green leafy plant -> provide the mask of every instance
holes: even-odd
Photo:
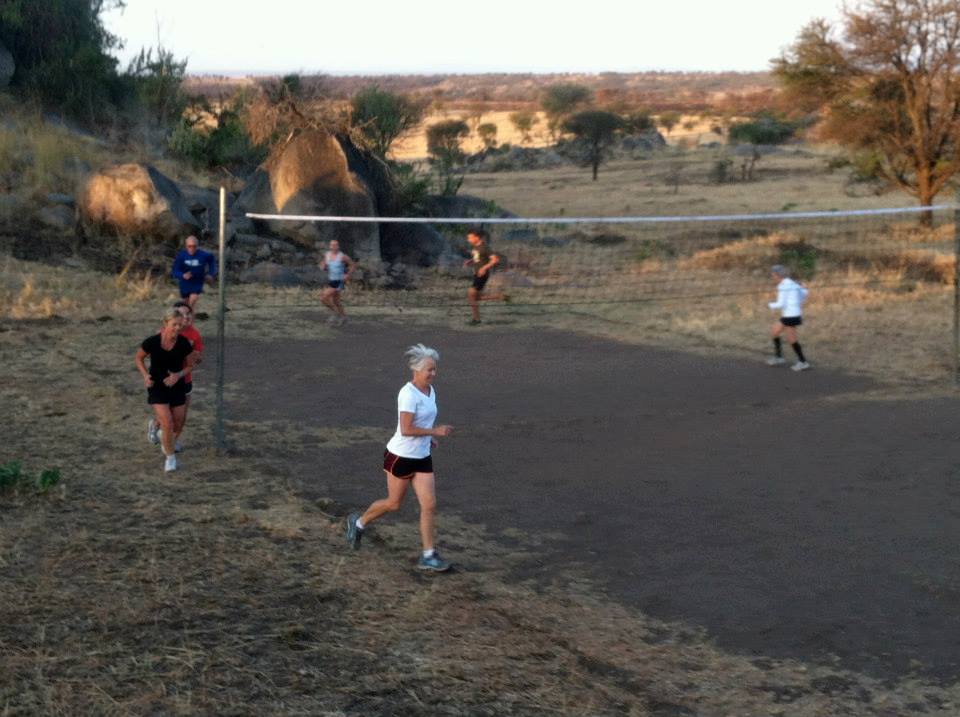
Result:
[[[35,477],[23,471],[22,462],[14,460],[0,466],[0,492],[16,492],[31,491],[39,495],[45,494],[61,482],[61,474],[59,469],[49,469],[42,471],[40,475]]]

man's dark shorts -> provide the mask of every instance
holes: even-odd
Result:
[[[482,291],[487,283],[489,279],[490,275],[489,270],[485,275],[481,276],[478,275],[474,275],[472,287],[478,291]]]
[[[794,327],[802,325],[802,317],[781,317],[780,321],[782,325],[789,327]]]

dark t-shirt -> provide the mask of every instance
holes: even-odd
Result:
[[[485,266],[490,262],[493,253],[486,243],[472,247],[473,270],[475,275],[477,275],[480,269]]]
[[[149,373],[155,384],[159,386],[168,375],[168,372],[180,372],[183,368],[186,357],[194,350],[191,344],[184,336],[178,335],[173,348],[169,352],[163,349],[160,334],[155,334],[142,341],[141,348],[150,356],[149,367]],[[180,385],[185,380],[181,377],[175,385]]]

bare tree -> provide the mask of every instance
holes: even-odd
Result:
[[[881,158],[880,171],[884,178],[917,198],[922,206],[930,205],[960,168],[960,0],[867,0],[844,10],[841,38],[828,22],[818,19],[803,28],[794,44],[773,62],[773,70],[792,101],[805,110],[820,110],[824,116],[823,133],[854,151],[873,151]]]

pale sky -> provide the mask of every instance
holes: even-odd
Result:
[[[568,3],[537,0],[438,0],[327,2],[320,0],[267,0],[260,2],[213,0],[126,0],[127,8],[104,15],[108,28],[124,40],[126,47],[119,53],[123,66],[141,47],[162,44],[180,58],[188,58],[188,73],[299,73],[350,74],[528,72],[624,72],[654,70],[752,71],[769,69],[769,61],[794,40],[800,28],[816,16],[837,20],[841,0],[664,0],[654,3],[637,0],[576,0]]]

